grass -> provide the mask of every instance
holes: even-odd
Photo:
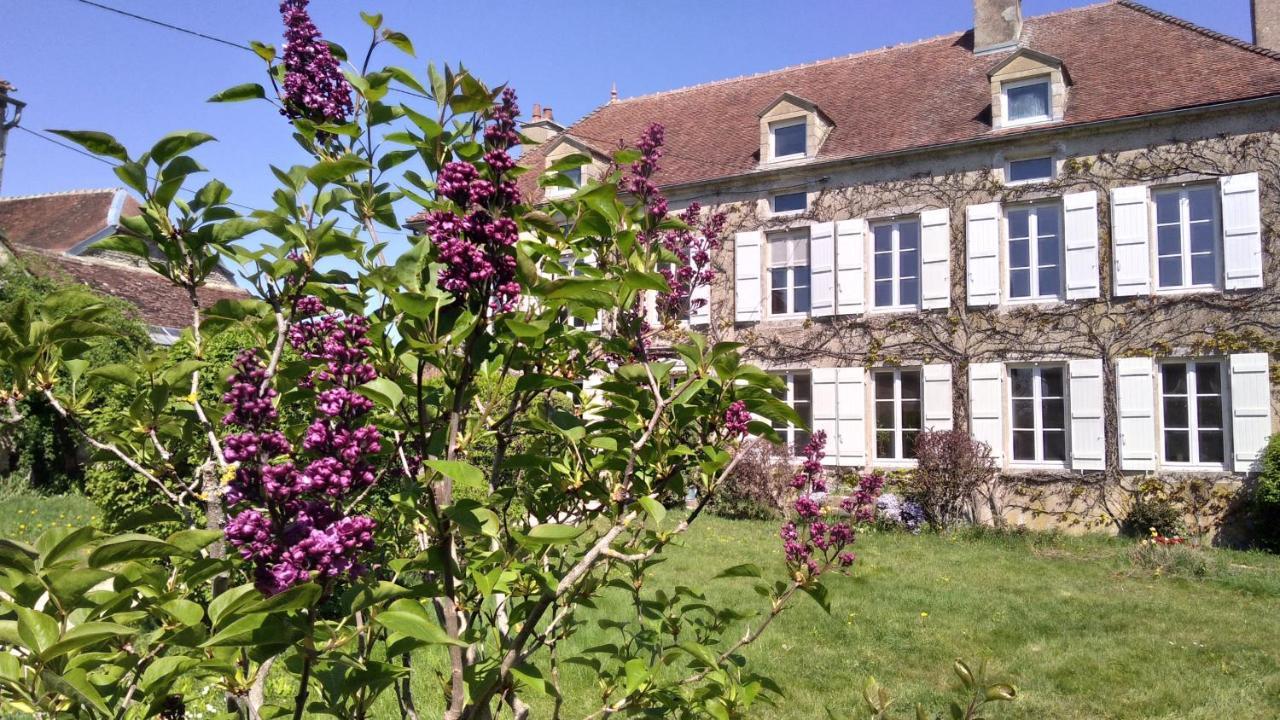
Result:
[[[773,676],[788,693],[777,708],[761,707],[757,716],[790,720],[825,718],[827,707],[840,719],[861,711],[859,693],[867,676],[873,676],[898,699],[895,706],[905,718],[916,701],[941,711],[954,695],[953,659],[989,657],[993,674],[1019,686],[1020,700],[994,708],[991,717],[1037,719],[1258,719],[1280,717],[1280,556],[1212,550],[1194,573],[1144,569],[1130,561],[1133,542],[1097,536],[1075,537],[1043,533],[1003,534],[976,530],[943,535],[866,532],[857,542],[859,560],[851,577],[831,577],[832,615],[801,595],[747,654],[754,669]],[[768,575],[781,576],[775,524],[702,518],[656,572],[650,588],[684,584],[705,590],[711,602],[751,610],[764,609],[749,579],[712,579],[720,569],[745,562],[759,563]],[[2,498],[7,511],[0,515],[0,536],[30,539],[51,523],[83,522],[95,511],[83,497],[44,498],[16,495]],[[577,718],[596,708],[593,676],[571,664],[563,669],[567,718]],[[428,717],[441,690],[426,668],[439,664],[436,658],[422,658],[415,694]],[[577,635],[565,653],[614,639],[592,622]],[[388,693],[380,717],[398,718]],[[535,717],[545,717],[549,704],[535,701]]]

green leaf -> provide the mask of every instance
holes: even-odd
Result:
[[[119,562],[161,557],[180,556],[185,554],[180,548],[154,537],[141,534],[125,534],[105,540],[90,554],[89,563],[91,567],[100,567]]]
[[[483,472],[469,463],[461,461],[437,460],[426,460],[424,464],[444,476],[454,481],[456,487],[470,488],[485,487],[486,481]]]
[[[403,390],[393,381],[384,377],[379,377],[358,387],[357,392],[363,396],[386,408],[394,410],[404,398]]]
[[[169,134],[157,141],[151,150],[151,158],[159,165],[163,165],[176,156],[183,154],[200,145],[215,140],[213,136],[202,132],[192,131],[180,131]]]
[[[648,290],[664,293],[671,292],[671,289],[662,276],[656,273],[647,273],[634,270],[627,270],[623,275],[623,281],[624,285],[631,289]]]
[[[354,155],[349,154],[333,160],[323,160],[307,170],[307,178],[318,187],[343,179],[361,170],[372,167],[368,162]]]
[[[69,671],[63,676],[48,669],[40,671],[41,680],[60,694],[72,699],[81,704],[90,706],[96,710],[102,715],[107,716],[111,714],[105,702],[95,687],[88,681],[87,674],[81,669]]]
[[[185,675],[201,664],[198,658],[174,655],[157,658],[142,674],[140,684],[142,689],[149,692],[161,683],[168,684]]]
[[[376,605],[381,606],[400,598],[410,595],[411,591],[395,583],[383,580],[378,582],[374,585],[357,585],[348,590],[343,597],[343,603],[351,614]]]
[[[63,571],[50,573],[49,578],[49,584],[54,593],[60,600],[73,603],[81,598],[84,593],[105,580],[114,576],[110,573],[105,571],[86,568],[78,568]]]
[[[136,630],[127,626],[106,622],[86,622],[72,628],[62,636],[60,640],[41,653],[41,657],[46,660],[50,660],[66,654],[70,654],[103,641],[118,637],[136,634]]]
[[[378,622],[389,630],[428,644],[444,644],[465,647],[465,643],[450,639],[446,632],[438,625],[426,618],[426,616],[404,611],[388,610],[377,615]]]
[[[263,99],[267,98],[265,90],[262,85],[255,83],[244,83],[224,90],[216,94],[209,98],[208,102],[236,102],[257,99]]]
[[[266,613],[255,613],[237,619],[203,643],[201,648],[255,646],[263,643],[276,644],[289,641],[282,618]]]
[[[400,50],[408,55],[416,57],[415,51],[411,41],[404,33],[399,32],[387,31],[384,35],[385,40]]]
[[[168,537],[166,542],[179,549],[189,556],[194,556],[211,544],[222,538],[223,532],[218,530],[200,529],[187,529],[176,532]]]
[[[54,618],[39,611],[10,604],[17,616],[18,635],[26,647],[38,655],[58,641],[59,635],[58,623]]]
[[[666,515],[666,508],[657,500],[650,496],[642,496],[637,501],[640,506],[646,511],[654,521],[656,525],[661,525]]]
[[[221,624],[223,619],[260,595],[252,583],[247,583],[242,585],[231,588],[214,598],[208,605],[208,615],[212,624],[216,627]]]
[[[162,604],[160,608],[183,625],[189,627],[199,624],[204,616],[203,608],[198,603],[182,598],[178,598]]]
[[[308,582],[296,585],[278,594],[247,604],[241,612],[250,613],[270,612],[278,613],[312,607],[319,598],[323,589],[315,583]]]
[[[97,131],[86,131],[58,130],[54,129],[49,131],[79,145],[95,155],[113,158],[123,162],[129,161],[127,151],[123,145],[112,136],[106,133]]]
[[[584,528],[568,525],[552,523],[547,523],[532,527],[526,537],[536,544],[561,544],[569,542],[576,538],[584,532]]]
[[[762,578],[762,571],[756,564],[747,563],[734,566],[721,571],[714,579],[740,577]]]
[[[101,251],[114,251],[142,258],[149,258],[149,249],[145,241],[138,237],[122,235],[113,235],[93,244],[92,248]]]
[[[650,672],[649,663],[641,658],[632,658],[625,663],[624,668],[626,683],[626,694],[630,695],[634,693],[646,684],[650,678]]]
[[[827,587],[820,582],[818,582],[810,586],[800,588],[818,603],[826,613],[831,614],[831,604]]]
[[[1008,684],[1001,683],[989,686],[986,690],[984,697],[986,701],[1014,701],[1017,697],[1017,691],[1015,687]]]

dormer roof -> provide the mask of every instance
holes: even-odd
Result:
[[[802,109],[815,114],[822,118],[827,124],[834,124],[829,116],[821,110],[817,104],[807,99],[789,91],[785,91],[766,106],[756,116],[762,118],[768,114],[781,103],[789,103]]]
[[[1040,64],[1050,69],[1056,69],[1062,71],[1064,80],[1069,86],[1072,82],[1066,67],[1062,60],[1052,55],[1029,48],[1023,47],[1010,53],[987,71],[988,78],[993,78],[1003,70],[1019,60],[1024,59]]]

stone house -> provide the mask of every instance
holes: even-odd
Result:
[[[1019,0],[974,0],[974,30],[790,68],[607,103],[568,128],[537,112],[524,131],[542,143],[522,161],[536,171],[573,152],[592,156],[579,179],[597,176],[618,144],[630,144],[653,121],[665,125],[667,142],[658,180],[675,211],[693,202],[729,213],[730,238],[714,260],[720,277],[689,323],[718,338],[744,341],[757,362],[786,378],[786,401],[827,436],[827,463],[850,468],[910,468],[915,435],[926,428],[962,428],[990,446],[1003,473],[990,508],[1016,523],[1108,521],[1123,509],[1121,497],[1147,476],[1238,487],[1275,428],[1280,391],[1271,360],[1280,356],[1280,256],[1275,251],[1280,222],[1280,0],[1254,0],[1255,39],[1246,43],[1125,0],[1023,19]],[[806,441],[805,428],[779,428],[795,445]],[[526,191],[542,198],[534,171],[523,178]]]
[[[172,344],[192,320],[191,303],[185,292],[130,256],[93,249],[95,243],[119,232],[119,217],[139,214],[140,206],[124,189],[97,189],[24,196],[0,197],[0,233],[27,271],[87,286],[94,291],[127,300],[137,308],[139,319],[148,326],[152,339],[160,344]],[[224,267],[211,274],[211,282],[197,293],[203,306],[207,307],[222,299],[243,299],[249,297],[247,292],[235,285],[233,277]]]

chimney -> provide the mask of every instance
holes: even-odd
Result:
[[[534,103],[531,116],[529,121],[522,124],[521,129],[523,135],[535,144],[542,144],[560,133],[565,128],[554,121],[551,107],[543,108],[540,104]]]
[[[1253,44],[1269,50],[1280,52],[1280,0],[1251,0],[1253,28]]]
[[[974,53],[980,54],[998,51],[1016,46],[1020,39],[1022,27],[1021,0],[974,0]],[[1280,2],[1280,0],[1255,0],[1255,2]]]

